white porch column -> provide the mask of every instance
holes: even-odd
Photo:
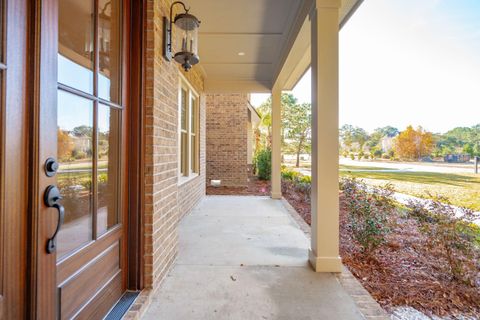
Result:
[[[316,0],[316,9],[311,14],[311,32],[312,102],[312,177],[311,210],[312,214],[311,233],[311,248],[309,254],[309,261],[316,272],[341,272],[341,260],[339,256],[339,211],[338,136],[339,88],[338,61],[339,9],[342,0]]]
[[[278,86],[274,86],[271,97],[272,103],[272,113],[271,117],[272,125],[272,161],[271,184],[271,197],[274,199],[281,199],[282,195],[281,190],[281,94],[282,90]]]

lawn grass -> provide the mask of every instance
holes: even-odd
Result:
[[[385,168],[377,168],[358,166],[346,166],[340,165],[340,175],[354,177],[365,180],[368,184],[379,185],[391,183],[398,192],[407,194],[423,198],[429,198],[429,193],[432,195],[442,195],[448,197],[453,205],[466,207],[476,211],[480,211],[480,176],[472,174],[454,173],[414,172],[396,171]]]

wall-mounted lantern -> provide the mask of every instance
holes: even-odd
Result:
[[[173,59],[182,65],[186,72],[194,65],[199,62],[198,49],[198,29],[200,25],[200,21],[194,16],[190,14],[184,3],[180,1],[174,1],[170,8],[170,20],[166,17],[164,17],[164,41],[165,45],[164,50],[164,55],[167,60],[170,61],[173,55]],[[178,4],[182,5],[185,12],[178,14],[173,18],[173,7]],[[176,28],[174,33],[175,37],[175,42],[172,41],[172,28],[174,24]],[[174,48],[177,52],[173,53],[173,52]],[[172,44],[176,44],[175,48]]]

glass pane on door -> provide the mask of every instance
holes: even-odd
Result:
[[[100,98],[120,104],[121,72],[121,0],[99,0],[98,40],[99,56],[98,94]]]
[[[119,191],[119,173],[120,159],[119,150],[120,146],[119,142],[121,129],[120,114],[119,110],[100,104],[98,111],[98,171],[97,181],[98,185],[97,229],[97,234],[100,235],[118,223]]]
[[[63,0],[59,2],[59,15],[58,22],[59,26],[58,61],[58,82],[82,91],[92,94],[93,92],[94,40],[93,1],[83,0]]]
[[[60,164],[57,176],[58,187],[63,198],[61,202],[65,208],[65,219],[57,238],[57,259],[61,257],[92,240],[92,205],[93,147],[93,101],[59,90],[58,94],[57,137],[57,158]]]

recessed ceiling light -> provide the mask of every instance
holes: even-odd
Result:
[[[244,56],[245,54],[245,52],[238,52],[239,57],[240,56]]]

